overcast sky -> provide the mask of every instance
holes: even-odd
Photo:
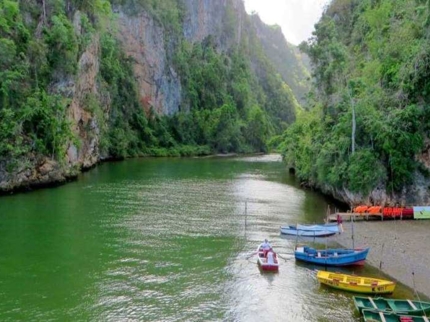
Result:
[[[309,38],[314,28],[314,24],[318,21],[321,16],[324,7],[330,0],[244,0],[245,6],[248,13],[256,11],[264,22],[271,25],[276,24],[280,25],[287,40],[296,45]]]

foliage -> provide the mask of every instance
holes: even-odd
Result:
[[[62,163],[66,158],[66,150],[70,144],[79,145],[79,140],[75,136],[75,130],[84,131],[87,139],[98,137],[94,142],[102,157],[122,158],[141,155],[168,156],[205,155],[218,152],[266,152],[270,136],[281,133],[294,119],[298,104],[291,90],[283,81],[265,55],[255,35],[243,33],[241,43],[237,33],[239,20],[232,2],[227,3],[218,37],[208,37],[200,42],[190,43],[183,37],[183,8],[179,0],[52,0],[36,1],[0,0],[0,160],[13,164],[30,156],[48,156]],[[132,14],[144,13],[154,18],[156,24],[162,27],[166,45],[167,63],[180,74],[183,96],[180,112],[169,116],[158,115],[153,109],[140,101],[133,69],[134,61],[125,54],[118,39],[113,11],[118,6]],[[99,45],[99,74],[96,79],[96,91],[73,92],[79,90],[78,77],[85,68],[81,58],[90,45]],[[70,123],[76,104],[84,104],[83,119],[78,125]]]
[[[0,152],[0,159],[14,160],[29,152],[35,152],[48,155],[62,161],[65,151],[65,143],[73,138],[66,116],[66,108],[67,100],[57,94],[49,93],[48,85],[52,79],[53,72],[71,72],[75,69],[77,44],[70,22],[64,15],[53,15],[51,20],[45,24],[43,37],[36,39],[31,39],[30,35],[35,31],[31,29],[31,24],[26,25],[23,20],[23,13],[17,1],[9,0],[2,0],[0,4],[0,50],[2,54],[0,60]],[[70,64],[65,63],[64,57],[70,60]],[[60,65],[59,56],[63,58]]]
[[[303,113],[295,124],[284,133],[283,151],[286,162],[295,167],[300,178],[316,185],[328,184],[337,187],[344,187],[356,192],[368,193],[378,187],[385,187],[390,191],[399,191],[412,182],[414,173],[421,167],[416,157],[423,148],[423,143],[429,132],[429,66],[430,60],[429,33],[430,1],[384,0],[375,1],[343,0],[334,0],[330,5],[317,25],[312,40],[299,46],[310,56],[313,67],[314,84],[309,104],[313,111]],[[353,109],[355,111],[356,135],[352,138]],[[351,148],[353,138],[356,144],[355,153]]]

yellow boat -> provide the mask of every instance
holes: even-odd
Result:
[[[364,277],[324,271],[318,271],[317,278],[321,284],[324,284],[334,288],[358,293],[373,294],[388,294],[393,293],[396,285],[395,282],[367,277]]]

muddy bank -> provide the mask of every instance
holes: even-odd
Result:
[[[354,239],[356,248],[367,247],[371,247],[367,261],[370,265],[377,267],[381,267],[382,271],[397,280],[430,298],[430,221],[386,221],[354,222]],[[351,224],[348,222],[343,224],[345,232],[329,239],[349,248],[352,247],[351,228]]]

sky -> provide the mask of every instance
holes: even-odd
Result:
[[[266,23],[271,25],[276,24],[280,25],[285,36],[288,42],[297,45],[311,37],[312,32],[314,29],[314,25],[320,18],[325,5],[330,1],[328,0],[244,0],[245,6],[248,13],[257,12],[262,20]]]

